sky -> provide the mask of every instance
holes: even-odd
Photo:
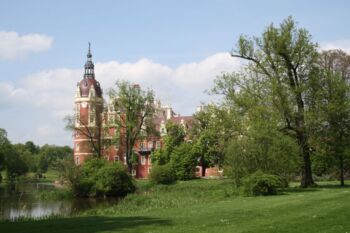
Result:
[[[319,44],[320,49],[329,49],[340,48],[350,53],[350,32],[349,28],[350,16],[350,2],[338,0],[331,1],[321,0],[258,0],[254,1],[214,0],[132,1],[115,1],[101,0],[97,1],[41,0],[1,0],[0,21],[0,127],[7,131],[9,139],[14,143],[23,143],[30,140],[37,144],[72,145],[71,132],[65,130],[64,116],[73,114],[73,106],[76,83],[82,79],[88,44],[91,42],[96,78],[106,93],[109,88],[113,88],[116,81],[121,79],[140,84],[144,88],[151,88],[162,103],[173,107],[175,112],[184,115],[191,115],[202,102],[207,103],[214,98],[204,92],[212,87],[214,78],[223,73],[239,70],[242,66],[242,61],[229,57],[229,52],[234,48],[239,35],[259,36],[270,23],[278,24],[290,15],[297,21],[299,26],[307,29],[312,35],[313,41]]]

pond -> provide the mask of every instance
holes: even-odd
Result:
[[[56,188],[53,184],[49,183],[9,183],[7,184],[0,184],[0,219],[8,219],[13,220],[21,217],[36,218],[40,218],[52,215],[56,215],[67,216],[74,215],[94,207],[106,207],[117,202],[117,199],[98,199],[76,198],[61,200],[45,200],[41,199],[39,193],[45,190],[52,190]]]

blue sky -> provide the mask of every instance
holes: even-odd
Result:
[[[350,52],[350,32],[348,23],[350,22],[350,3],[346,1],[291,1],[226,1],[222,0],[202,1],[79,1],[28,1],[2,0],[0,11],[0,84],[0,128],[5,128],[13,142],[24,142],[28,139],[40,144],[71,144],[70,134],[63,129],[62,116],[70,112],[73,107],[75,83],[81,79],[88,41],[92,42],[93,59],[96,64],[97,76],[104,88],[111,88],[116,79],[127,79],[155,89],[157,95],[167,104],[172,104],[176,111],[185,114],[191,114],[200,101],[209,101],[210,97],[203,94],[204,89],[210,88],[213,79],[222,71],[231,71],[239,68],[239,61],[233,61],[226,53],[231,50],[240,34],[259,35],[267,25],[273,22],[278,24],[285,18],[291,15],[298,21],[300,26],[307,28],[313,36],[314,40],[324,48],[332,48],[339,47]],[[15,42],[8,43],[9,38],[17,38]],[[22,40],[27,34],[32,39]]]

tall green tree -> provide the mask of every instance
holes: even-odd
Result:
[[[350,150],[350,87],[349,83],[350,73],[350,56],[340,50],[331,50],[329,51],[324,51],[320,54],[319,61],[322,71],[320,77],[322,81],[322,85],[320,86],[318,96],[320,99],[319,104],[320,114],[322,123],[322,127],[320,133],[320,141],[323,142],[320,146],[324,148],[326,153],[333,158],[335,165],[338,169],[339,173],[339,178],[341,186],[344,186],[344,179],[345,165],[349,164],[350,160],[349,154]]]
[[[185,138],[186,134],[183,126],[179,124],[175,124],[170,121],[169,120],[166,124],[166,131],[167,133],[165,137],[164,135],[164,146],[153,153],[152,158],[152,162],[157,164],[162,165],[169,163],[171,159],[171,155],[174,150],[185,142]]]
[[[213,105],[202,106],[202,110],[196,113],[195,112],[193,121],[192,126],[189,133],[193,144],[193,150],[197,157],[199,162],[199,164],[202,168],[202,176],[206,176],[205,175],[206,168],[217,165],[223,165],[223,154],[225,142],[226,141],[224,137],[228,136],[225,131],[225,126],[222,122],[227,122],[227,117],[228,113],[225,114],[225,110]],[[231,129],[233,125],[230,125],[230,127],[226,129]]]
[[[0,128],[0,171],[2,171],[5,167],[5,157],[9,150],[10,144],[10,143],[7,137],[7,133],[5,129]],[[1,173],[0,175],[0,181],[2,180]]]
[[[310,123],[307,118],[308,112],[312,110],[305,100],[309,95],[309,93],[312,77],[318,74],[315,66],[317,58],[317,45],[311,41],[311,36],[307,30],[302,28],[298,28],[294,20],[290,16],[278,26],[272,24],[268,26],[260,37],[249,38],[245,36],[241,36],[237,44],[237,49],[231,52],[232,57],[243,59],[248,61],[247,72],[251,79],[255,79],[264,82],[268,92],[271,96],[272,103],[271,108],[275,108],[279,112],[283,119],[281,128],[284,128],[289,134],[295,138],[299,146],[302,161],[301,166],[301,187],[308,187],[314,185],[311,167],[311,158],[310,135],[308,131],[308,127]]]
[[[137,140],[147,135],[154,133],[153,117],[155,112],[154,99],[154,94],[152,90],[142,90],[139,85],[134,85],[125,81],[117,81],[115,89],[109,90],[109,95],[111,102],[116,114],[113,124],[116,126],[116,143],[119,144],[119,148],[124,148],[126,160],[129,172],[131,173],[133,165],[133,149]]]

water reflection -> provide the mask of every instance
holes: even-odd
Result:
[[[85,210],[98,206],[101,207],[116,203],[116,200],[112,199],[84,199],[60,200],[41,200],[39,197],[39,192],[43,190],[51,190],[56,188],[52,184],[38,183],[13,183],[9,184],[0,184],[0,219],[15,219],[21,217],[39,218],[51,215],[73,215]]]

